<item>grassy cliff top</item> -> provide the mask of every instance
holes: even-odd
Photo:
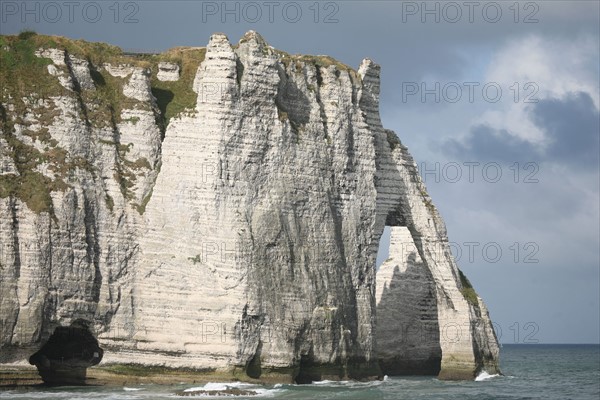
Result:
[[[95,70],[104,64],[120,65],[124,64],[136,67],[147,68],[152,71],[152,88],[166,122],[186,108],[195,107],[196,96],[191,87],[198,67],[204,59],[206,49],[201,47],[177,47],[158,54],[136,54],[126,53],[119,47],[103,43],[90,42],[55,36],[40,35],[33,32],[23,32],[19,35],[7,36],[0,36],[0,103],[9,103],[9,98],[15,99],[35,95],[43,98],[64,94],[65,89],[61,87],[57,79],[50,76],[46,68],[52,60],[38,57],[34,54],[40,49],[57,49],[64,50],[74,57],[87,60]],[[178,64],[182,70],[180,80],[173,82],[162,82],[157,79],[158,62],[166,61]],[[92,74],[93,77],[99,77],[101,81],[97,86],[103,86],[105,82],[113,83],[114,79],[109,76],[102,77]],[[108,92],[115,92],[117,88],[109,88]],[[115,109],[120,109],[117,104],[112,104]]]
[[[170,120],[186,110],[195,110],[197,95],[193,90],[193,83],[196,73],[206,54],[206,47],[175,47],[158,54],[127,53],[117,46],[57,36],[41,35],[31,31],[25,31],[17,35],[0,35],[0,133],[7,146],[3,151],[14,161],[18,174],[0,177],[0,198],[15,196],[26,202],[29,208],[37,213],[52,211],[51,191],[64,190],[69,186],[69,172],[76,168],[93,169],[87,161],[73,157],[53,139],[48,129],[60,113],[55,103],[56,96],[76,96],[85,107],[80,116],[91,127],[117,129],[125,109],[154,109],[158,125],[164,132]],[[72,57],[89,61],[90,73],[96,90],[77,88],[72,91],[63,87],[56,76],[52,76],[51,71],[63,79],[71,73],[66,66],[54,65],[50,59],[36,56],[37,51],[46,49],[62,50]],[[124,65],[151,70],[151,91],[156,99],[156,106],[129,98],[122,93],[127,80],[112,75],[104,68],[103,64]],[[356,74],[353,69],[327,56],[293,55],[271,48],[285,66],[296,65],[296,70],[300,70],[303,65],[313,65],[317,68],[328,68],[333,66],[338,70]],[[180,78],[175,81],[162,81],[157,78],[160,62],[176,63],[180,69]],[[130,179],[123,173],[118,176],[125,199],[129,196]],[[54,180],[39,171],[47,165],[56,173]],[[29,136],[36,146],[29,144],[17,135],[17,129],[25,136]],[[120,145],[119,150],[120,158],[126,157],[120,149],[127,146]],[[240,44],[249,39],[245,35]]]
[[[60,36],[53,36],[38,34],[32,31],[25,31],[17,35],[0,35],[0,49],[3,53],[20,52],[31,49],[56,49],[65,50],[75,57],[88,60],[92,64],[98,66],[106,63],[115,64],[128,64],[134,66],[151,68],[155,62],[164,61],[179,62],[183,53],[201,50],[205,47],[176,47],[159,54],[149,53],[126,53],[120,47],[100,42],[91,42],[80,39],[72,39]],[[2,61],[20,61],[6,59]],[[2,66],[9,66],[15,63],[10,63]]]
[[[197,95],[192,90],[194,78],[198,67],[205,57],[206,47],[175,47],[158,54],[144,53],[128,53],[116,46],[104,43],[37,34],[31,31],[24,31],[18,35],[0,36],[0,102],[8,103],[7,95],[13,98],[30,96],[33,92],[43,98],[63,94],[64,90],[55,78],[49,77],[46,67],[52,62],[48,59],[40,58],[34,54],[40,49],[57,49],[64,50],[74,57],[87,60],[96,70],[104,64],[125,65],[150,69],[152,73],[152,89],[162,114],[166,122],[186,109],[194,109]],[[323,69],[332,66],[341,71],[347,71],[354,76],[357,76],[356,70],[328,56],[304,55],[291,55],[283,51],[273,49],[284,65],[304,63]],[[157,79],[158,64],[164,61],[179,64],[181,76],[178,81],[164,82]],[[245,35],[239,42],[242,43],[247,40]],[[240,44],[232,46],[236,48]]]

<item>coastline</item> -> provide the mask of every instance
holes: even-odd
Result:
[[[218,370],[200,370],[146,366],[131,364],[109,364],[96,366],[87,369],[86,382],[85,386],[112,386],[117,387],[121,386],[147,384],[166,385],[195,384],[205,384],[211,382],[239,382],[264,385],[281,384],[294,384],[294,371],[290,369],[283,369],[275,371],[262,371],[260,378],[250,378],[242,368],[224,371]],[[24,387],[37,387],[45,385],[38,373],[36,367],[23,364],[0,364],[0,391]],[[322,379],[335,381],[349,379],[347,376],[332,375],[322,375]],[[358,381],[370,381],[381,380],[375,375]]]
[[[269,383],[270,379],[253,379],[230,372],[182,370],[159,367],[147,367],[127,365],[105,365],[88,368],[85,386],[121,386],[145,384],[171,385],[184,383],[195,384],[204,384],[214,381],[221,381],[242,382],[262,384]],[[0,364],[0,391],[24,387],[34,387],[45,386],[35,366]]]

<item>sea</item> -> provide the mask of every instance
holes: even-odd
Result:
[[[439,399],[450,400],[457,399],[490,400],[495,399],[600,400],[600,345],[556,345],[536,344],[532,345],[504,345],[501,350],[501,363],[502,375],[490,375],[484,372],[473,381],[454,382],[440,381],[432,377],[387,377],[382,381],[364,383],[356,382],[319,382],[308,385],[279,385],[261,386],[245,384],[212,382],[205,385],[172,385],[168,386],[144,385],[129,387],[100,387],[24,388],[0,392],[0,399],[12,399],[83,400],[92,399],[127,400],[180,399],[185,398],[283,399],[321,400],[334,399],[355,400],[384,399]],[[183,391],[190,394],[196,390],[222,390],[233,388],[255,392],[253,396],[205,396],[179,397],[174,392]]]

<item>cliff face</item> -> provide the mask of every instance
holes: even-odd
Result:
[[[88,322],[104,350],[104,362],[225,370],[256,377],[273,376],[304,382],[323,378],[372,377],[385,373],[437,373],[446,378],[471,378],[479,371],[497,372],[498,345],[483,300],[471,301],[448,247],[445,227],[420,180],[412,158],[393,132],[383,129],[379,116],[379,66],[364,59],[357,72],[327,57],[292,56],[269,47],[259,35],[249,31],[235,47],[221,34],[214,34],[206,48],[177,48],[163,55],[128,57],[108,46],[39,37],[2,39],[3,81],[0,150],[0,363],[26,359],[44,344],[56,328],[80,319]],[[391,256],[375,277],[375,257],[385,225],[393,226]],[[429,334],[401,334],[404,325],[424,327]],[[409,255],[397,248],[405,241],[413,244]]]

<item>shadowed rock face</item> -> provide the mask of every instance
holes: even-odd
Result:
[[[379,114],[380,66],[365,58],[356,71],[325,56],[291,56],[272,48],[256,32],[248,32],[235,47],[224,34],[213,34],[206,49],[184,49],[168,55],[169,62],[180,53],[181,70],[147,57],[142,62],[118,56],[92,66],[93,57],[71,55],[60,49],[46,49],[35,52],[46,63],[38,78],[59,88],[50,97],[14,94],[2,98],[1,182],[50,179],[48,196],[25,197],[22,190],[0,190],[0,262],[0,362],[18,361],[52,337],[51,327],[68,325],[76,317],[90,321],[106,353],[105,362],[245,372],[250,377],[279,376],[281,381],[380,377],[378,339],[390,346],[383,368],[395,373],[434,372],[439,364],[441,377],[470,378],[485,367],[492,374],[497,366],[498,347],[484,304],[472,305],[462,295],[459,273],[448,247],[445,226],[421,182],[413,158],[394,133],[383,128]],[[375,261],[383,226],[406,227],[414,244],[414,259],[407,270],[391,270],[389,287],[376,290]],[[431,338],[418,349],[389,340],[392,331],[377,333],[377,321],[390,318],[432,329]],[[196,103],[167,121],[162,113],[183,98],[196,98]],[[458,341],[444,341],[440,332],[451,323],[465,328]],[[19,159],[37,151],[42,162],[29,172]],[[185,63],[191,53],[204,55],[193,69]],[[395,301],[399,288],[413,289],[418,282],[421,288]],[[47,360],[41,356],[32,362],[44,366]],[[101,103],[107,92],[110,104]],[[375,297],[381,294],[380,311]]]
[[[423,262],[406,227],[391,227],[390,256],[381,266],[377,274],[377,327],[376,334],[379,362],[383,373],[389,375],[436,375],[440,372],[442,355],[435,283],[429,270]]]
[[[86,372],[87,368],[96,365],[102,360],[103,352],[96,339],[88,329],[87,325],[78,321],[67,327],[57,327],[54,332],[40,350],[29,358],[29,363],[36,366],[43,381],[48,384],[59,385],[78,385],[85,384]]]

